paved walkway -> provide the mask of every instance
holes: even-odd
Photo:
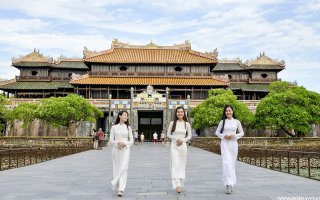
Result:
[[[222,200],[226,199],[247,200],[261,200],[278,199],[278,197],[316,197],[320,199],[320,181],[316,181],[249,165],[238,161],[237,166],[238,181],[233,194],[227,195],[221,181],[221,160],[220,156],[197,148],[190,147],[188,154],[187,177],[185,185],[185,190],[182,194],[178,195],[171,189],[171,183],[169,169],[169,147],[161,147],[159,143],[155,149],[149,142],[143,145],[136,145],[132,147],[127,186],[124,196],[120,198],[128,200],[131,199],[154,199],[162,200],[166,199],[197,200],[209,200],[213,199]],[[115,192],[111,188],[110,182],[112,174],[111,148],[107,147],[102,150],[93,150],[73,155],[30,166],[0,172],[0,200],[38,200],[42,199],[59,200],[87,200],[118,199]]]

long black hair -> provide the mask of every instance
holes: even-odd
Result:
[[[120,117],[123,113],[127,113],[128,118],[129,116],[129,115],[127,111],[120,111],[118,114],[115,124],[115,125],[119,123],[120,123]],[[125,122],[123,122],[127,125],[127,129],[129,127],[129,123],[128,120]]]
[[[182,109],[184,113],[183,120],[186,122],[188,122],[186,115],[185,110],[182,106],[178,106],[180,107],[177,107],[175,111],[175,115],[173,124],[172,131],[170,132],[174,132],[176,128],[176,124],[178,119],[177,115],[177,111],[180,109]]]
[[[230,105],[226,105],[224,108],[222,115],[223,125],[221,129],[220,133],[223,133],[224,128],[225,124],[225,119],[227,118],[225,113],[227,108],[231,108],[233,112],[232,118],[233,117],[235,120],[236,118],[235,113],[233,107]]]

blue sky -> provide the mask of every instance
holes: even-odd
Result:
[[[24,2],[17,0],[0,0],[0,78],[10,79],[17,75],[19,71],[10,66],[12,57],[18,57],[32,52],[34,48],[39,49],[44,55],[56,58],[62,55],[70,57],[82,57],[82,51],[85,46],[92,50],[105,50],[110,48],[112,40],[116,38],[125,43],[142,45],[150,43],[151,40],[158,45],[173,45],[189,40],[192,45],[192,49],[203,52],[218,49],[220,59],[227,58],[232,59],[239,57],[243,62],[255,58],[262,52],[274,59],[285,60],[287,68],[278,74],[280,79],[292,82],[296,81],[308,89],[320,93],[320,4],[320,0],[205,0],[162,0],[155,1],[115,0],[111,1],[101,0],[59,0],[51,1],[36,0]]]

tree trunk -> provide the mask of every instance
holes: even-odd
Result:
[[[68,137],[76,137],[76,123],[72,122],[70,122],[67,127],[68,129],[67,128],[68,132]]]

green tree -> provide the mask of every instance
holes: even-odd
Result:
[[[259,129],[263,129],[267,127],[277,130],[284,130],[288,135],[293,136],[301,136],[307,134],[311,129],[311,124],[315,123],[316,124],[320,124],[320,94],[306,90],[304,87],[298,86],[293,86],[286,82],[277,81],[271,84],[269,88],[270,92],[266,97],[261,100],[257,107],[255,118],[255,126]],[[298,134],[293,135],[291,131],[293,129]]]
[[[8,100],[2,95],[0,95],[0,132],[4,129],[5,125],[6,122],[8,117],[9,111],[9,109],[5,106],[8,104]]]
[[[291,87],[289,83],[284,81],[274,81],[276,82],[272,82],[272,84],[270,84],[268,88],[269,90],[269,94],[279,93],[284,92],[289,89],[291,88],[289,87]]]
[[[50,97],[52,98],[42,100],[38,108],[37,115],[39,119],[44,120],[55,127],[64,126],[68,127],[68,136],[75,136],[75,132],[71,133],[70,128],[74,125],[78,126],[82,121],[86,121],[95,122],[96,118],[103,117],[103,112],[94,106],[90,104],[87,100],[75,94],[71,94],[66,97],[58,97],[60,98]]]
[[[210,127],[217,126],[221,119],[224,106],[229,105],[233,106],[236,117],[241,121],[244,126],[249,126],[253,121],[253,115],[248,108],[245,103],[237,101],[237,97],[233,93],[231,90],[217,89],[213,89],[208,92],[209,96],[207,99],[198,105],[192,110],[191,115],[193,118],[193,125],[192,123],[193,128],[198,129]]]
[[[23,122],[22,127],[23,128],[27,128],[37,117],[37,111],[38,105],[33,103],[22,103],[13,108],[8,118],[11,120],[18,120]]]

